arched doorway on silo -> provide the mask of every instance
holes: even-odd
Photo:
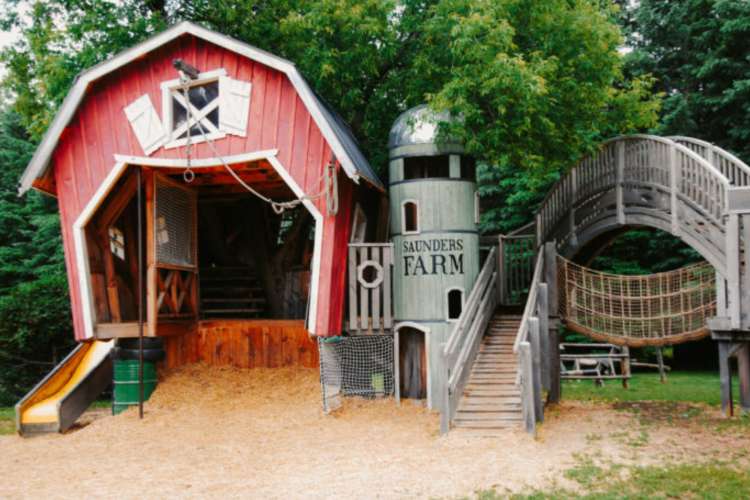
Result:
[[[396,366],[398,394],[399,398],[418,400],[428,400],[429,407],[429,391],[430,381],[428,361],[428,336],[429,330],[419,325],[412,323],[405,323],[395,328]]]

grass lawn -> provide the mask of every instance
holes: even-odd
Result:
[[[0,407],[0,435],[7,435],[15,433],[15,412],[13,407]]]
[[[562,399],[576,400],[616,402],[624,401],[665,401],[703,403],[711,405],[720,405],[720,385],[718,372],[673,372],[667,374],[667,383],[661,384],[658,373],[635,373],[630,380],[629,388],[624,390],[620,380],[606,380],[603,387],[597,387],[592,380],[563,380]],[[733,394],[736,402],[738,393],[736,376],[734,382]]]
[[[698,465],[686,464],[663,467],[650,466],[642,467],[624,467],[618,466],[600,467],[585,459],[580,464],[566,472],[566,477],[578,484],[582,491],[574,491],[564,488],[554,488],[546,490],[536,490],[527,493],[511,495],[488,491],[479,492],[477,498],[483,500],[494,500],[502,498],[523,499],[631,499],[674,498],[735,499],[750,497],[750,474],[746,471],[727,464],[709,465]]]

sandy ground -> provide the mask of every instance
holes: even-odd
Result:
[[[317,371],[296,369],[252,370],[222,369],[196,365],[167,374],[146,408],[145,420],[139,421],[134,410],[112,418],[103,410],[86,415],[83,426],[64,435],[48,435],[26,439],[15,436],[0,437],[0,498],[114,497],[118,498],[167,497],[231,498],[240,497],[287,498],[331,498],[457,497],[492,487],[504,492],[566,483],[562,473],[586,455],[599,461],[623,464],[710,460],[712,456],[748,461],[750,435],[740,429],[724,429],[688,418],[680,423],[680,406],[663,415],[643,406],[637,414],[600,404],[566,403],[548,412],[547,419],[535,439],[518,430],[480,437],[456,431],[443,438],[438,433],[438,416],[410,402],[397,408],[392,400],[350,400],[334,415],[322,414]],[[738,450],[733,458],[726,450]]]

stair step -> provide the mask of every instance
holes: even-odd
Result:
[[[228,298],[230,297],[222,298],[213,298],[201,297],[201,303],[265,303],[266,299],[262,297],[252,298]]]
[[[514,396],[510,395],[508,396],[500,396],[492,398],[486,397],[477,398],[467,397],[463,398],[462,404],[458,407],[461,408],[465,402],[465,406],[489,406],[494,405],[501,406],[509,404],[521,404],[521,400],[520,395]]]
[[[486,422],[509,421],[507,420],[513,421],[520,420],[521,416],[519,411],[511,411],[509,412],[485,413],[461,413],[457,412],[455,419],[456,422],[479,422],[483,423]]]
[[[208,309],[205,308],[200,311],[203,313],[223,313],[227,314],[232,313],[263,313],[265,309],[253,308],[241,308],[225,309],[221,308],[217,309],[218,308]]]
[[[519,414],[519,416],[512,418],[495,419],[490,421],[464,420],[455,419],[454,423],[455,427],[481,429],[501,429],[506,428],[510,424],[522,422],[522,418]]]

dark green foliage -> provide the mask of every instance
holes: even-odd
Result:
[[[17,194],[17,180],[33,153],[34,144],[30,142],[17,114],[7,111],[0,113],[0,228],[0,405],[12,403],[49,370],[52,362],[66,352],[73,343],[69,304],[69,296],[56,203],[50,198],[34,192],[20,199]]]
[[[627,68],[631,74],[638,75],[649,73],[655,77],[657,88],[665,93],[661,122],[657,129],[658,133],[688,135],[716,143],[745,159],[750,158],[750,65],[747,58],[750,51],[750,2],[734,0],[642,0],[627,14],[631,20],[629,44],[635,48],[628,58]]]
[[[631,230],[619,236],[610,244],[605,253],[595,258],[591,264],[592,268],[614,273],[630,275],[647,274],[672,270],[682,267],[688,264],[701,261],[702,257],[693,249],[679,239],[668,233],[656,229],[644,228]]]

